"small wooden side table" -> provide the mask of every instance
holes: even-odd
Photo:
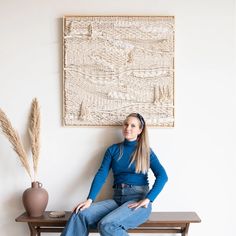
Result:
[[[30,231],[30,236],[39,236],[44,232],[51,233],[62,232],[62,231],[66,224],[71,214],[71,212],[67,211],[64,217],[56,218],[49,217],[49,215],[50,211],[46,211],[41,217],[31,217],[26,214],[28,213],[24,213],[15,219],[17,223],[18,222],[23,222],[28,223],[28,224]]]

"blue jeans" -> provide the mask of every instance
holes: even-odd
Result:
[[[148,186],[131,186],[127,188],[114,188],[114,194],[113,199],[106,200],[94,203],[92,203],[90,207],[82,211],[78,212],[78,214],[74,213],[73,212],[61,236],[88,236],[90,228],[97,228],[101,236],[128,236],[127,230],[134,228],[143,223],[149,218],[152,206],[150,202],[147,208],[142,207],[137,209],[137,210],[126,207],[130,203],[144,199],[148,191]]]

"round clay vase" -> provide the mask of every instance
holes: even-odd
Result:
[[[42,189],[42,184],[38,182],[32,182],[31,188],[26,189],[23,194],[22,201],[23,199],[23,204],[29,216],[34,217],[38,217],[42,216],[46,208],[48,201],[48,195],[47,191],[43,188]]]

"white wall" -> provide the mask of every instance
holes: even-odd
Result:
[[[235,160],[235,113],[236,98],[235,91],[235,75],[233,69],[233,57],[235,53],[235,8],[233,0],[222,1],[218,0],[138,0],[134,1],[120,0],[94,0],[80,1],[64,0],[58,1],[0,0],[0,107],[7,113],[27,144],[27,118],[32,98],[37,97],[41,103],[42,123],[41,136],[42,144],[40,166],[39,170],[40,180],[51,195],[47,210],[69,210],[78,202],[84,199],[88,193],[89,185],[107,146],[121,139],[119,128],[67,128],[62,126],[62,16],[70,14],[105,15],[174,15],[176,19],[176,51],[175,55],[176,67],[175,82],[176,88],[176,127],[172,129],[150,129],[151,146],[158,154],[169,175],[169,181],[164,190],[155,201],[154,210],[165,211],[196,211],[202,219],[202,223],[190,226],[190,236],[209,235],[220,236],[225,235],[232,236],[235,210],[235,169],[236,165]],[[30,184],[30,180],[5,137],[0,134],[0,231],[2,236],[28,235],[27,225],[13,222],[16,217],[24,210],[21,200],[22,193]]]

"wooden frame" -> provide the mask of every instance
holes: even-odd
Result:
[[[126,116],[132,112],[137,112],[143,115],[146,121],[147,125],[158,127],[174,127],[174,16],[65,16],[63,21],[63,121],[65,126],[115,126],[120,125]]]

